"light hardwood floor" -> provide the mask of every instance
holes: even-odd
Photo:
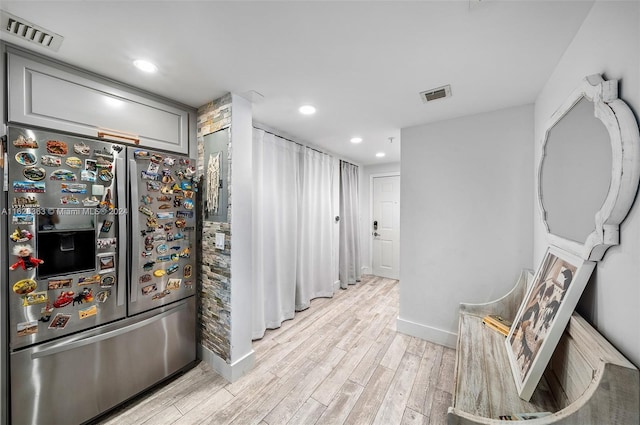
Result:
[[[451,398],[454,363],[454,350],[395,332],[398,312],[398,281],[365,275],[362,282],[345,290],[339,290],[333,299],[315,299],[308,310],[297,313],[294,319],[286,322],[279,329],[267,331],[263,339],[254,342],[256,365],[252,371],[234,383],[228,383],[203,363],[178,377],[133,400],[98,422],[105,425],[142,424],[154,425],[169,424],[297,425],[320,424],[383,425],[446,424],[446,408],[451,404]]]

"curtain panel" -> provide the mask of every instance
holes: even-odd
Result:
[[[359,198],[359,170],[357,166],[344,161],[340,161],[340,210],[339,273],[340,285],[342,289],[346,289],[349,284],[354,284],[361,279],[361,263],[359,221],[360,223]]]

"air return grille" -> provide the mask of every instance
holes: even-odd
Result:
[[[424,103],[430,102],[439,99],[449,97],[451,96],[451,89],[450,85],[440,87],[419,93],[421,98]]]
[[[36,44],[54,51],[58,50],[64,38],[60,35],[39,26],[33,24],[23,19],[4,11],[0,11],[0,29],[22,39]]]

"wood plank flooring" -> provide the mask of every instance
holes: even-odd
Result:
[[[262,339],[254,342],[256,365],[254,369],[234,383],[228,383],[204,363],[129,402],[96,423],[103,425],[169,425],[213,424],[254,425],[355,425],[376,424],[387,425],[446,424],[446,409],[451,403],[453,384],[454,350],[396,332],[396,319],[398,315],[398,281],[365,275],[362,282],[345,290],[339,290],[333,298],[313,300],[309,309],[297,313],[294,319],[286,322],[278,329],[268,331]]]

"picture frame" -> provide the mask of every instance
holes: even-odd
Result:
[[[596,263],[585,260],[551,245],[547,250],[517,313],[505,342],[511,369],[520,398],[529,401],[541,378],[543,373],[591,275]]]

